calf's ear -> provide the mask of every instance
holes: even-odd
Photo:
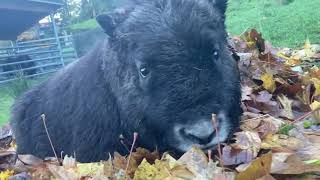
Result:
[[[131,9],[117,9],[109,13],[102,14],[97,16],[96,19],[100,26],[102,27],[106,34],[110,36],[111,38],[114,34],[114,32],[117,26],[123,22],[128,18],[129,14],[131,11]]]
[[[226,11],[228,2],[228,0],[209,0],[212,4],[213,2],[213,6],[214,6],[218,9],[219,9],[222,14],[224,15]]]

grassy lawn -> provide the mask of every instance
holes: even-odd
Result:
[[[19,81],[17,81],[5,86],[4,85],[0,86],[0,126],[8,122],[10,115],[10,108],[14,102],[15,97],[22,93],[31,87],[38,84],[43,81],[49,77],[49,75],[44,75],[42,76],[37,78]]]
[[[0,126],[7,122],[8,118],[9,120],[10,107],[12,104],[14,100],[13,96],[11,96],[7,87],[0,87]]]
[[[277,2],[281,0],[229,0],[229,5],[227,15],[227,26],[230,33],[234,35],[239,35],[249,28],[254,28],[263,33],[263,37],[271,42],[274,46],[285,47],[300,47],[308,37],[311,41],[311,43],[316,43],[320,44],[320,0],[291,0],[292,2],[286,5],[281,5]],[[69,28],[76,31],[79,30],[92,29],[98,27],[98,25],[94,19],[90,19],[76,24],[70,25]]]
[[[229,8],[227,14],[227,23],[228,31],[232,34],[240,34],[249,28],[254,28],[263,33],[263,37],[271,42],[274,46],[285,47],[300,47],[304,42],[306,38],[309,38],[312,43],[320,44],[320,0],[294,0],[293,2],[286,5],[278,5],[279,0],[229,0]]]

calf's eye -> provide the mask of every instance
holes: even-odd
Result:
[[[150,72],[146,67],[142,67],[141,69],[140,67],[140,73],[143,78],[145,78]]]
[[[213,55],[214,60],[215,59],[218,59],[219,57],[219,52],[215,50],[214,50],[212,55]]]

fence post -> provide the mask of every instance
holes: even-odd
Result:
[[[56,41],[59,53],[60,59],[62,66],[66,66],[65,65],[63,57],[62,50],[59,37],[58,35],[58,31],[56,25],[54,17],[54,14],[50,14],[50,18],[52,25]]]

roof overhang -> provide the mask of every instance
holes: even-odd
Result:
[[[34,25],[40,20],[51,13],[60,8],[63,4],[62,0],[0,0],[0,40],[15,40],[17,37],[19,35]]]

